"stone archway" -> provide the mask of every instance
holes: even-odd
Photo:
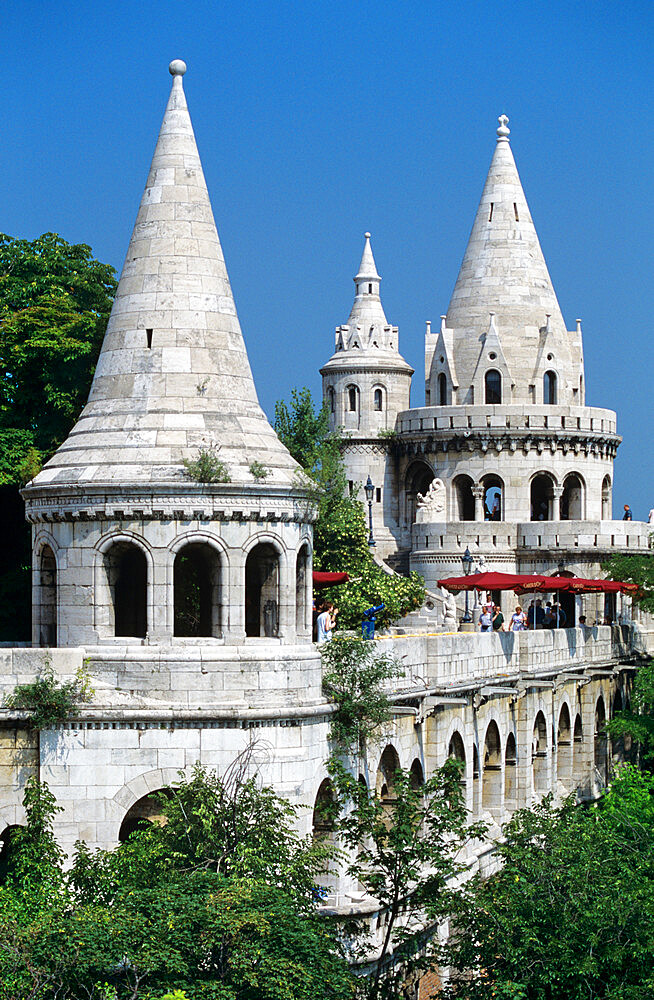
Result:
[[[487,727],[484,744],[484,755],[482,785],[482,808],[496,818],[500,817],[502,794],[502,758],[500,734],[496,723],[493,719]]]

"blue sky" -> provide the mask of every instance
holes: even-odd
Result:
[[[168,61],[178,57],[187,61],[186,93],[260,399],[268,415],[293,386],[307,385],[320,397],[319,367],[332,353],[334,327],[348,319],[364,230],[371,230],[387,318],[400,327],[400,349],[415,369],[412,403],[423,404],[424,321],[445,314],[492,153],[498,113],[509,114],[513,151],[568,328],[579,315],[583,320],[588,404],[617,409],[623,441],[615,467],[614,511],[629,501],[639,519],[654,505],[652,170],[652,55],[654,8],[650,0],[456,3],[372,2],[217,2],[154,0],[105,3],[8,0],[3,5],[4,147],[0,231],[31,239],[48,230],[91,245],[98,258],[121,268],[169,90]]]

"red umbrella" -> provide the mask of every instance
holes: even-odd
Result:
[[[446,578],[438,581],[438,585],[452,591],[462,591],[475,589],[482,590],[513,590],[521,593],[535,591],[540,592],[557,589],[565,589],[563,578],[547,577],[538,575],[520,574],[512,574],[496,572],[486,572],[466,576]]]
[[[313,571],[313,586],[317,589],[347,583],[350,578],[348,574],[344,572],[333,572]]]
[[[638,584],[618,581],[599,579],[567,578],[567,591],[574,593],[623,593],[632,594],[638,591]]]

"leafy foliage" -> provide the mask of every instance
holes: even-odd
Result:
[[[618,711],[606,725],[608,733],[613,737],[631,736],[640,746],[642,759],[651,767],[654,760],[654,661],[650,661],[640,667],[635,676],[631,708]]]
[[[339,607],[338,627],[355,628],[360,625],[364,611],[383,602],[386,607],[377,620],[380,626],[388,625],[423,603],[425,590],[421,579],[416,573],[407,578],[387,573],[376,564],[370,552],[364,507],[355,493],[350,495],[341,456],[342,439],[339,434],[329,432],[329,415],[325,406],[316,414],[310,389],[292,391],[290,406],[280,400],[276,405],[275,428],[282,441],[315,484],[314,499],[318,507],[318,518],[314,528],[314,565],[319,570],[351,573],[352,579],[347,585],[325,591],[325,596]]]
[[[31,242],[0,234],[0,428],[31,432],[31,444],[46,458],[63,439],[86,401],[95,363],[111,308],[116,285],[114,268],[94,260],[89,246],[69,244],[56,234],[48,233]]]
[[[602,564],[610,579],[636,583],[640,589],[634,600],[647,612],[654,613],[654,553],[650,552],[642,554],[616,554]]]
[[[197,458],[193,460],[185,459],[183,463],[185,468],[185,473],[189,478],[202,483],[229,483],[231,479],[227,466],[219,457],[219,449],[215,448],[199,449]]]
[[[550,799],[516,814],[504,830],[505,840],[496,846],[503,867],[487,880],[477,876],[465,885],[458,910],[457,929],[443,958],[455,975],[444,995],[451,1000],[486,1000],[490,997],[523,997],[532,1000],[587,1000],[590,996],[610,1000],[645,1000],[654,992],[654,778],[625,765],[606,796],[594,809],[580,809],[572,800],[555,810]]]
[[[249,467],[250,474],[257,480],[262,480],[268,477],[270,470],[261,463],[257,461],[252,461]]]
[[[116,288],[114,268],[95,260],[88,245],[70,245],[56,234],[48,233],[31,242],[0,234],[0,487],[11,494],[0,498],[0,511],[6,539],[0,587],[0,640],[29,640],[30,630],[30,534],[17,488],[33,478],[43,463],[66,437],[86,400]]]
[[[337,710],[332,719],[330,736],[344,753],[362,754],[368,744],[383,735],[383,726],[390,720],[389,701],[384,689],[384,681],[401,676],[402,671],[398,661],[391,653],[380,653],[375,643],[366,640],[351,638],[342,638],[326,644],[321,649],[324,669],[323,686],[326,695],[337,704]]]
[[[359,627],[364,613],[368,608],[384,603],[384,608],[376,617],[377,626],[382,628],[398,620],[411,611],[420,607],[424,601],[425,591],[423,578],[414,571],[407,576],[387,573],[369,557],[348,582],[336,588],[329,588],[326,592],[329,599],[339,607],[338,624],[342,627],[353,629]]]
[[[50,833],[54,804],[47,790],[32,788],[25,802],[29,820],[0,893],[0,1000],[56,1000],[181,1000],[182,996],[199,1000],[345,1000],[353,995],[353,979],[327,924],[316,914],[309,891],[314,866],[320,864],[320,851],[299,839],[292,828],[290,807],[269,790],[259,789],[245,774],[246,762],[222,780],[199,768],[161,799],[167,822],[135,834],[115,851],[92,852],[79,843],[71,868],[65,872]]]
[[[29,724],[36,729],[44,729],[66,720],[80,703],[88,702],[93,695],[88,676],[82,668],[78,671],[74,680],[60,683],[57,679],[49,661],[41,676],[31,683],[17,685],[13,693],[4,698],[5,707],[30,711]]]
[[[435,940],[424,930],[451,913],[456,893],[452,881],[466,869],[459,855],[468,840],[483,833],[482,825],[468,826],[462,792],[460,765],[450,759],[419,787],[411,771],[398,768],[390,780],[389,796],[386,800],[375,790],[371,790],[336,759],[332,758],[329,768],[341,805],[340,836],[351,852],[350,872],[380,905],[385,928],[379,958],[373,974],[359,983],[359,995],[372,1000],[398,1000],[407,996],[407,983],[415,975],[434,966],[437,956]],[[371,944],[364,935],[357,946],[362,951]]]

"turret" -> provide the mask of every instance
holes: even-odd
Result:
[[[370,233],[364,233],[365,242],[360,265],[354,280],[356,292],[354,302],[347,322],[335,329],[335,352],[321,371],[323,378],[323,396],[330,410],[332,428],[340,427],[357,437],[375,437],[380,431],[394,430],[397,413],[409,407],[410,385],[413,370],[401,356],[398,346],[398,328],[388,323],[381,302],[379,289],[381,278],[377,271],[370,242]]]
[[[499,117],[496,146],[467,247],[445,319],[441,347],[450,343],[453,361],[433,343],[427,348],[426,389],[432,405],[472,404],[499,403],[503,405],[548,404],[583,405],[583,356],[580,326],[567,332],[510,147],[507,116]],[[450,383],[453,362],[457,369],[458,390]]]
[[[399,353],[398,328],[388,323],[380,298],[380,277],[373,257],[369,233],[365,233],[361,262],[355,278],[355,299],[347,322],[335,329],[335,352],[321,371],[323,382],[323,398],[329,408],[331,429],[342,429],[345,439],[343,458],[351,490],[358,491],[363,500],[363,487],[369,475],[374,485],[373,522],[379,552],[382,556],[396,548],[391,532],[397,516],[397,505],[394,499],[395,487],[390,438],[395,428],[398,413],[409,408],[412,369]]]
[[[182,85],[185,63],[171,62],[172,87],[87,403],[70,435],[23,493],[33,530],[34,642],[63,645],[125,642],[171,643],[178,637],[237,642],[250,638],[311,640],[311,505],[297,479],[298,465],[276,436],[259,405]]]

